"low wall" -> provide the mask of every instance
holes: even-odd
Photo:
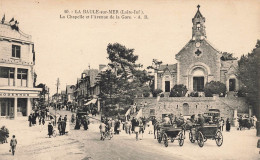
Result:
[[[151,116],[150,111],[152,109],[154,109],[156,118],[161,118],[163,113],[164,114],[168,114],[172,113],[175,115],[183,114],[184,115],[201,114],[205,113],[208,109],[219,109],[220,111],[220,116],[226,118],[233,118],[235,108],[239,112],[248,113],[248,107],[243,99],[238,98],[234,99],[230,99],[223,97],[162,97],[158,99],[156,98],[148,97],[150,98],[137,98],[136,97],[135,102],[138,106],[143,105],[143,116],[147,117]]]

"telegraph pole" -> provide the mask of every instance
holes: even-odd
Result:
[[[57,80],[57,84],[56,85],[57,87],[56,100],[55,115],[55,127],[56,125],[56,118],[57,120],[56,113],[57,108],[58,96],[58,89],[60,84],[59,77]]]
[[[49,101],[49,86],[48,89],[48,108],[50,106]]]

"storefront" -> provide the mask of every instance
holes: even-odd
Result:
[[[39,95],[40,89],[36,88],[29,88],[26,90],[0,90],[0,117],[3,118],[15,118],[18,116],[28,116],[31,112],[33,104],[33,99],[35,98],[39,98]]]

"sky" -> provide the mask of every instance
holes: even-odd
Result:
[[[139,56],[138,62],[144,65],[145,68],[152,64],[152,59],[162,60],[164,64],[171,64],[176,63],[175,56],[185,45],[192,37],[192,19],[197,11],[197,6],[199,3],[201,13],[206,19],[205,25],[206,29],[207,39],[212,43],[214,47],[223,52],[229,52],[238,57],[251,51],[260,37],[260,0],[216,0],[206,1],[188,0],[184,1],[174,0],[126,0],[122,1],[114,0],[52,0],[0,0],[0,17],[5,15],[7,21],[13,17],[19,22],[19,27],[23,32],[32,36],[32,40],[35,44],[36,58],[35,70],[37,74],[37,84],[44,83],[50,88],[51,95],[56,92],[56,79],[60,78],[60,84],[59,91],[64,90],[66,85],[76,84],[76,80],[80,77],[83,70],[89,68],[98,69],[98,64],[108,64],[106,48],[109,43],[119,43],[129,48],[135,48],[134,54]],[[68,10],[70,15],[81,15],[75,13],[75,10],[80,11],[83,16],[87,16],[91,14],[83,14],[82,10],[101,10],[105,11],[109,10],[140,11],[144,12],[141,16],[147,15],[148,19],[122,19],[122,14],[118,14],[121,19],[67,19],[66,10]],[[59,18],[64,15],[66,18]]]

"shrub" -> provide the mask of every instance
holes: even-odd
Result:
[[[180,85],[176,85],[172,88],[169,96],[172,97],[184,97],[186,94],[188,90],[187,89],[185,85],[181,84]]]
[[[161,94],[160,97],[164,97],[164,94]]]
[[[198,97],[198,92],[191,92],[190,95],[190,97]]]
[[[150,95],[150,88],[148,86],[144,86],[146,87],[143,87],[142,94],[144,97],[149,97]]]
[[[237,96],[240,97],[246,97],[246,89],[243,85],[238,91]]]
[[[144,92],[143,95],[145,97],[149,97],[150,96],[150,92]]]
[[[206,83],[204,90],[205,96],[208,97],[212,97],[214,93],[215,94],[221,95],[225,96],[226,92],[226,88],[225,84],[222,83],[218,81],[212,81],[208,83]]]
[[[153,92],[153,97],[157,97],[158,95],[159,94],[163,92],[161,89],[155,89]]]

